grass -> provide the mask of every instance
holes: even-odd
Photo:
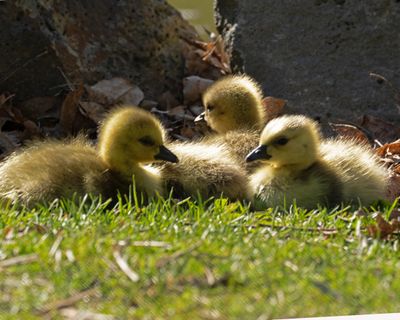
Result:
[[[158,199],[145,206],[121,202],[113,208],[97,200],[85,200],[78,206],[70,201],[63,201],[29,210],[13,207],[0,209],[0,319],[72,319],[80,312],[89,312],[103,319],[264,319],[289,317],[396,312],[400,311],[400,269],[399,238],[395,235],[389,240],[373,239],[366,233],[366,227],[374,222],[371,215],[360,215],[352,208],[343,208],[330,211],[324,208],[308,212],[294,206],[287,210],[271,209],[261,212],[253,212],[240,203],[229,203],[224,199],[195,203],[189,200],[180,201]],[[396,204],[382,208],[383,216],[388,216]],[[371,208],[366,211],[371,213],[376,210]]]

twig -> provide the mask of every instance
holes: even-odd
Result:
[[[74,91],[75,89],[74,85],[72,83],[69,79],[65,74],[61,68],[59,66],[58,69],[61,74],[66,82],[67,85],[71,91]]]
[[[59,233],[50,250],[49,253],[50,256],[54,256],[56,252],[59,247],[59,245],[60,245],[63,238],[63,237],[62,233]]]
[[[2,261],[0,261],[0,269],[9,267],[20,264],[24,264],[34,262],[38,260],[38,255],[34,253],[35,254],[30,254],[13,257]]]
[[[170,244],[162,241],[146,240],[148,241],[132,241],[132,242],[128,240],[122,240],[118,242],[119,247],[120,246],[127,246],[146,247],[153,247],[166,248],[170,248],[171,246]]]
[[[117,264],[120,268],[127,276],[132,282],[136,282],[139,281],[139,275],[131,269],[127,262],[122,257],[119,250],[115,249],[117,250],[114,250],[113,255]]]
[[[69,307],[75,304],[81,300],[85,298],[94,296],[98,294],[98,289],[99,288],[95,287],[80,292],[76,294],[65,299],[59,300],[48,304],[42,308],[39,312],[42,316],[52,311],[57,310],[64,308]]]

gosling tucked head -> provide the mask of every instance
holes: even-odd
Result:
[[[270,165],[276,168],[283,167],[292,167],[299,170],[307,168],[317,161],[319,156],[319,152],[318,148],[320,139],[320,133],[316,122],[304,116],[298,115],[292,115],[288,116],[284,116],[271,120],[266,126],[262,132],[260,139],[260,145],[246,156],[246,162],[258,160],[266,161]]]
[[[212,129],[218,133],[224,133],[231,130],[255,128],[261,128],[264,120],[264,113],[262,105],[262,93],[258,84],[250,77],[242,75],[234,75],[225,77],[217,81],[211,86],[206,91],[203,95],[203,103],[206,110],[195,120],[205,119],[207,123]]]
[[[163,145],[165,133],[163,127],[157,119],[147,111],[134,107],[121,107],[112,111],[101,126],[99,136],[99,152],[100,156],[110,168],[126,173],[130,173],[130,168],[140,163],[149,163],[158,160],[163,160],[176,163],[178,159],[172,152]]]

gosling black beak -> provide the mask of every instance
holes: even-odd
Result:
[[[194,122],[196,123],[205,121],[205,112],[203,112],[195,118]]]
[[[155,158],[157,160],[162,160],[174,163],[178,163],[179,161],[176,155],[173,153],[168,149],[165,146],[161,145],[159,149],[159,153],[155,155],[154,159]]]
[[[251,162],[257,160],[267,160],[271,158],[272,157],[268,154],[267,153],[267,146],[265,145],[260,145],[260,146],[256,148],[252,151],[246,156],[246,162]]]

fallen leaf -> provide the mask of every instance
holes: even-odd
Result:
[[[159,97],[158,102],[162,110],[168,110],[175,107],[179,105],[179,101],[177,99],[170,91],[166,91]]]
[[[216,79],[225,74],[224,71],[214,66],[207,61],[203,60],[203,56],[207,49],[207,43],[201,41],[189,39],[183,39],[184,43],[182,52],[185,60],[185,73],[189,75],[197,75],[203,77],[203,78]]]
[[[400,155],[400,142],[394,141],[396,142],[391,143],[387,143],[380,147],[376,149],[376,152],[379,156],[384,157],[396,154]]]
[[[364,132],[355,126],[350,124],[333,123],[329,123],[329,124],[334,131],[340,136],[346,138],[351,139],[363,144],[371,144],[370,140]]]
[[[262,103],[265,110],[266,118],[266,122],[267,122],[276,117],[282,114],[283,109],[287,102],[288,101],[283,99],[272,97],[273,96],[268,96],[264,98],[263,97]]]
[[[84,87],[82,83],[78,88],[68,93],[63,102],[60,113],[60,122],[62,133],[66,135],[72,132],[74,128],[75,119],[79,111],[79,102],[84,92]]]
[[[189,139],[193,139],[194,138],[196,134],[194,130],[192,130],[194,129],[188,126],[185,126],[181,128],[180,133],[183,136]]]
[[[106,108],[102,105],[99,104],[95,102],[81,102],[80,105],[80,109],[81,113],[96,123],[99,123],[104,117],[106,113]]]
[[[390,174],[389,179],[387,191],[386,195],[389,200],[389,201],[393,201],[400,196],[400,174],[394,173],[394,172]]]
[[[365,115],[356,123],[363,128],[369,131],[378,141],[385,142],[392,141],[400,137],[400,128],[392,123],[386,121],[379,118],[367,115]]]
[[[379,212],[375,214],[375,224],[370,224],[372,225],[367,226],[367,230],[370,236],[377,238],[384,239],[396,232],[400,230],[400,224],[394,221],[391,223],[387,221],[382,217],[381,212],[380,214]]]
[[[35,120],[45,114],[50,110],[56,105],[59,103],[59,99],[56,97],[35,97],[22,102],[19,108],[24,116],[30,119]]]
[[[189,105],[197,101],[200,101],[203,93],[214,81],[209,79],[202,78],[198,76],[190,76],[183,79],[183,88],[184,104]]]
[[[185,115],[185,110],[187,109],[183,106],[176,106],[178,107],[171,108],[168,112],[169,115],[174,117],[175,118],[179,119],[183,119]]]

